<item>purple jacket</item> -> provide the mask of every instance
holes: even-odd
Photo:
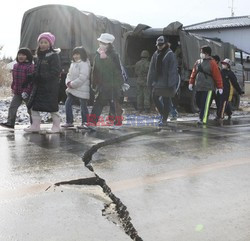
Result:
[[[11,86],[11,90],[12,89],[14,94],[17,95],[21,95],[23,91],[29,94],[30,94],[32,89],[32,84],[29,84],[26,88],[22,88],[22,84],[27,80],[27,76],[28,74],[32,74],[34,70],[34,64],[25,62],[26,63],[17,63],[14,65],[12,73],[13,79]]]

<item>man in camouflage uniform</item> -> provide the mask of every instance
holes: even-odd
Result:
[[[149,58],[149,53],[147,50],[143,50],[141,53],[141,60],[138,61],[135,66],[135,73],[137,77],[137,108],[140,112],[141,111],[145,110],[146,113],[150,112],[150,93],[147,87],[147,76],[149,68],[150,63]]]

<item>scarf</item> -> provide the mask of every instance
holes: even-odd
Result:
[[[164,47],[166,48],[164,48],[161,50],[157,50],[156,66],[156,71],[157,77],[158,77],[162,76],[163,72],[162,70],[162,66],[163,56],[164,58],[166,51],[167,53],[168,48]]]

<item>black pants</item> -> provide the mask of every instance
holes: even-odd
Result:
[[[196,102],[198,107],[200,111],[199,117],[201,122],[202,121],[205,125],[207,123],[209,112],[209,110],[211,102],[212,95],[212,91],[211,90],[209,91],[197,91],[196,94]]]
[[[228,100],[228,95],[226,95],[223,93],[224,94],[220,95],[219,107],[217,112],[217,116],[222,119],[224,118],[225,112],[230,118],[232,114],[231,106],[231,104]]]
[[[166,121],[168,117],[170,111],[169,107],[170,105],[169,101],[170,103],[170,98],[168,97],[162,97],[162,103],[160,100],[160,96],[153,94],[153,100],[157,109],[162,117],[163,120]]]
[[[231,101],[228,101],[225,109],[225,112],[228,116],[230,118],[232,114],[232,110]]]

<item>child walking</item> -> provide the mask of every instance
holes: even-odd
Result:
[[[33,58],[31,51],[27,48],[20,48],[18,51],[16,59],[17,63],[14,66],[12,72],[13,80],[11,86],[12,92],[14,95],[11,102],[8,112],[8,118],[6,123],[1,123],[0,125],[6,128],[14,129],[16,118],[17,111],[19,107],[22,103],[23,101],[27,104],[29,96],[31,92],[32,88],[32,83],[28,84],[27,86],[23,87],[23,82],[24,84],[27,80],[27,76],[33,72],[34,68],[34,66],[32,62]],[[28,112],[30,116],[30,120],[32,123],[31,118],[31,114],[29,110],[28,111]]]
[[[87,122],[88,113],[87,102],[90,97],[90,73],[91,67],[87,55],[86,50],[82,46],[74,48],[73,53],[73,61],[69,69],[65,83],[68,88],[66,89],[67,97],[65,104],[66,114],[66,123],[62,127],[66,128],[73,127],[73,114],[72,107],[73,103],[79,100],[80,104],[81,111],[82,125],[77,128],[87,128],[86,124]]]
[[[210,46],[205,45],[200,48],[200,59],[198,59],[194,65],[190,78],[188,87],[191,92],[195,83],[196,93],[196,102],[198,107],[200,111],[199,115],[199,119],[197,123],[199,125],[206,125],[208,120],[210,104],[211,102],[212,93],[215,89],[221,95],[223,92],[223,83],[220,71],[216,62],[211,56],[212,50]]]
[[[52,129],[48,133],[60,133],[60,116],[58,112],[59,75],[60,75],[61,69],[58,52],[53,48],[55,40],[55,36],[49,32],[44,32],[39,35],[37,40],[38,44],[37,53],[37,60],[35,64],[35,70],[33,74],[33,87],[31,95],[29,100],[28,107],[31,108],[32,121],[32,125],[29,127],[24,129],[24,131],[29,132],[39,132],[40,128],[41,118],[39,112],[50,112],[53,122]]]
[[[221,124],[223,121],[225,113],[228,115],[228,118],[230,121],[232,113],[230,102],[232,98],[233,92],[233,87],[240,95],[244,94],[244,92],[239,85],[237,78],[234,73],[231,69],[231,60],[227,58],[222,61],[221,60],[222,68],[221,73],[223,81],[223,93],[224,94],[220,95],[219,102],[219,108],[217,108],[217,119]]]

